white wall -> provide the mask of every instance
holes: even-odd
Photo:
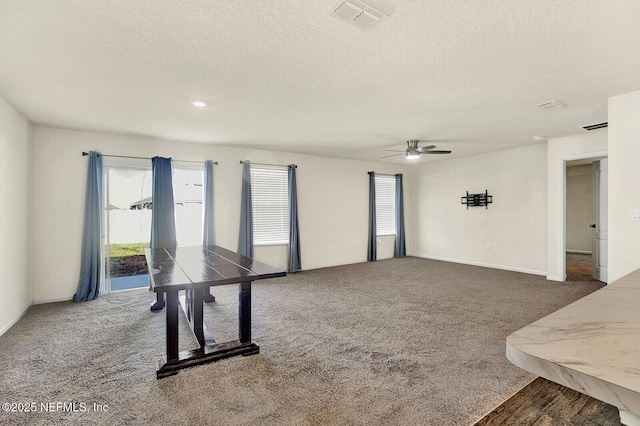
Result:
[[[33,298],[30,269],[30,229],[32,190],[32,155],[33,151],[32,126],[22,115],[0,96],[0,196],[2,212],[0,216],[0,270],[2,274],[0,281],[0,336],[29,308]]]
[[[608,114],[609,126],[609,257],[609,282],[614,281],[635,270],[640,267],[640,222],[631,222],[631,210],[640,210],[640,91],[630,93],[610,98]]]
[[[575,252],[592,252],[592,230],[588,227],[592,222],[592,165],[586,165],[567,167],[566,176],[566,251]]]
[[[303,269],[308,269],[366,261],[368,210],[368,171],[372,170],[382,173],[406,173],[408,169],[397,165],[367,162],[201,144],[183,143],[147,138],[34,127],[34,199],[33,230],[34,298],[38,301],[69,299],[75,292],[78,280],[87,160],[80,155],[82,151],[94,150],[106,155],[124,155],[148,157],[157,155],[182,160],[212,160],[220,162],[215,168],[215,211],[217,244],[233,250],[237,249],[241,187],[241,160],[280,164],[297,163],[298,202],[302,260]],[[284,268],[287,263],[286,250],[281,246],[255,248],[256,259]],[[379,248],[379,258],[390,257],[394,245],[385,240]],[[412,190],[409,183],[405,182],[405,194],[410,194]],[[407,236],[409,241],[411,229],[407,226]]]
[[[559,138],[549,139],[547,143],[548,151],[547,159],[548,163],[548,242],[547,246],[548,264],[548,279],[558,281],[564,281],[565,275],[565,265],[564,261],[565,255],[564,231],[565,211],[565,177],[566,161],[583,158],[604,156],[607,151],[607,129],[601,129],[578,135]]]
[[[415,168],[412,177],[415,190],[414,206],[415,212],[411,226],[416,235],[410,247],[410,253],[419,256],[514,270],[544,275],[546,271],[547,189],[547,155],[545,143],[531,146],[427,164]],[[466,207],[460,203],[466,192],[478,193],[486,190],[493,196],[493,203],[486,209],[482,207]],[[491,246],[490,250],[485,249],[487,244]],[[492,249],[497,244],[497,250]]]

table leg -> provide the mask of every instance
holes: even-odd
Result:
[[[246,343],[251,342],[251,282],[240,283],[239,296],[239,341],[242,343]]]
[[[205,346],[204,326],[203,321],[203,294],[205,289],[201,288],[196,288],[192,290],[192,320],[193,330],[196,337],[201,348]]]
[[[183,309],[189,322],[192,323],[193,317],[193,289],[186,289],[185,292],[184,304]]]
[[[166,338],[167,362],[171,362],[178,361],[179,358],[178,353],[178,291],[168,291],[166,294]]]
[[[167,292],[165,297],[166,301],[166,325],[167,355],[157,364],[156,377],[161,378],[176,374],[180,369],[211,362],[239,355],[246,356],[259,354],[259,347],[251,338],[251,282],[240,283],[239,290],[239,335],[238,340],[220,343],[216,343],[206,328],[203,322],[203,311],[204,299],[209,292],[209,287],[192,289],[190,295],[191,302],[187,303],[185,294],[184,300],[179,299],[177,290]],[[195,338],[200,344],[200,348],[178,352],[178,304],[191,307],[191,317],[189,321]]]
[[[163,309],[165,306],[164,296],[162,292],[156,292],[156,300],[155,302],[151,304],[150,309],[151,311],[155,311]]]
[[[216,301],[215,296],[214,296],[211,294],[209,289],[208,288],[204,294],[203,299],[205,303],[215,302]]]

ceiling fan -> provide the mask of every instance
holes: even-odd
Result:
[[[434,145],[425,146],[421,147],[418,147],[419,140],[407,140],[407,149],[403,151],[395,150],[382,150],[385,151],[394,152],[398,152],[401,154],[394,154],[382,157],[379,158],[383,159],[404,154],[407,159],[415,159],[419,158],[421,154],[449,154],[452,152],[448,150],[433,150],[437,147]]]

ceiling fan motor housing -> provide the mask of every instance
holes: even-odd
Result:
[[[421,153],[418,147],[418,140],[409,140],[407,142],[407,146],[406,153],[405,155],[407,159],[414,159],[419,158],[419,157]]]

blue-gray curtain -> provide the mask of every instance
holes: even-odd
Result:
[[[100,293],[100,283],[103,254],[102,235],[101,231],[103,206],[102,187],[102,157],[98,152],[90,151],[89,158],[85,199],[84,220],[80,274],[77,290],[72,299],[75,302],[92,300],[98,297]]]
[[[253,257],[254,246],[253,243],[253,230],[252,207],[251,181],[250,170],[250,161],[244,161],[243,164],[242,190],[241,201],[240,224],[238,248],[238,253],[244,256]]]
[[[376,236],[377,232],[376,219],[376,208],[375,185],[375,172],[368,172],[369,176],[369,225],[368,252],[367,261],[377,261],[377,255]]]
[[[151,248],[159,248],[163,247],[168,248],[177,246],[175,218],[172,167],[171,158],[152,157],[152,209],[151,232]]]
[[[394,257],[402,257],[406,256],[405,237],[404,212],[403,197],[403,174],[395,174],[395,208],[396,230],[396,235],[394,253]]]
[[[210,160],[205,162],[204,179],[204,210],[203,233],[203,246],[215,245],[214,213],[214,186],[213,161]]]
[[[301,258],[299,236],[298,217],[297,200],[296,165],[288,165],[288,196],[290,220],[289,225],[289,266],[288,271],[293,273],[301,270]]]

